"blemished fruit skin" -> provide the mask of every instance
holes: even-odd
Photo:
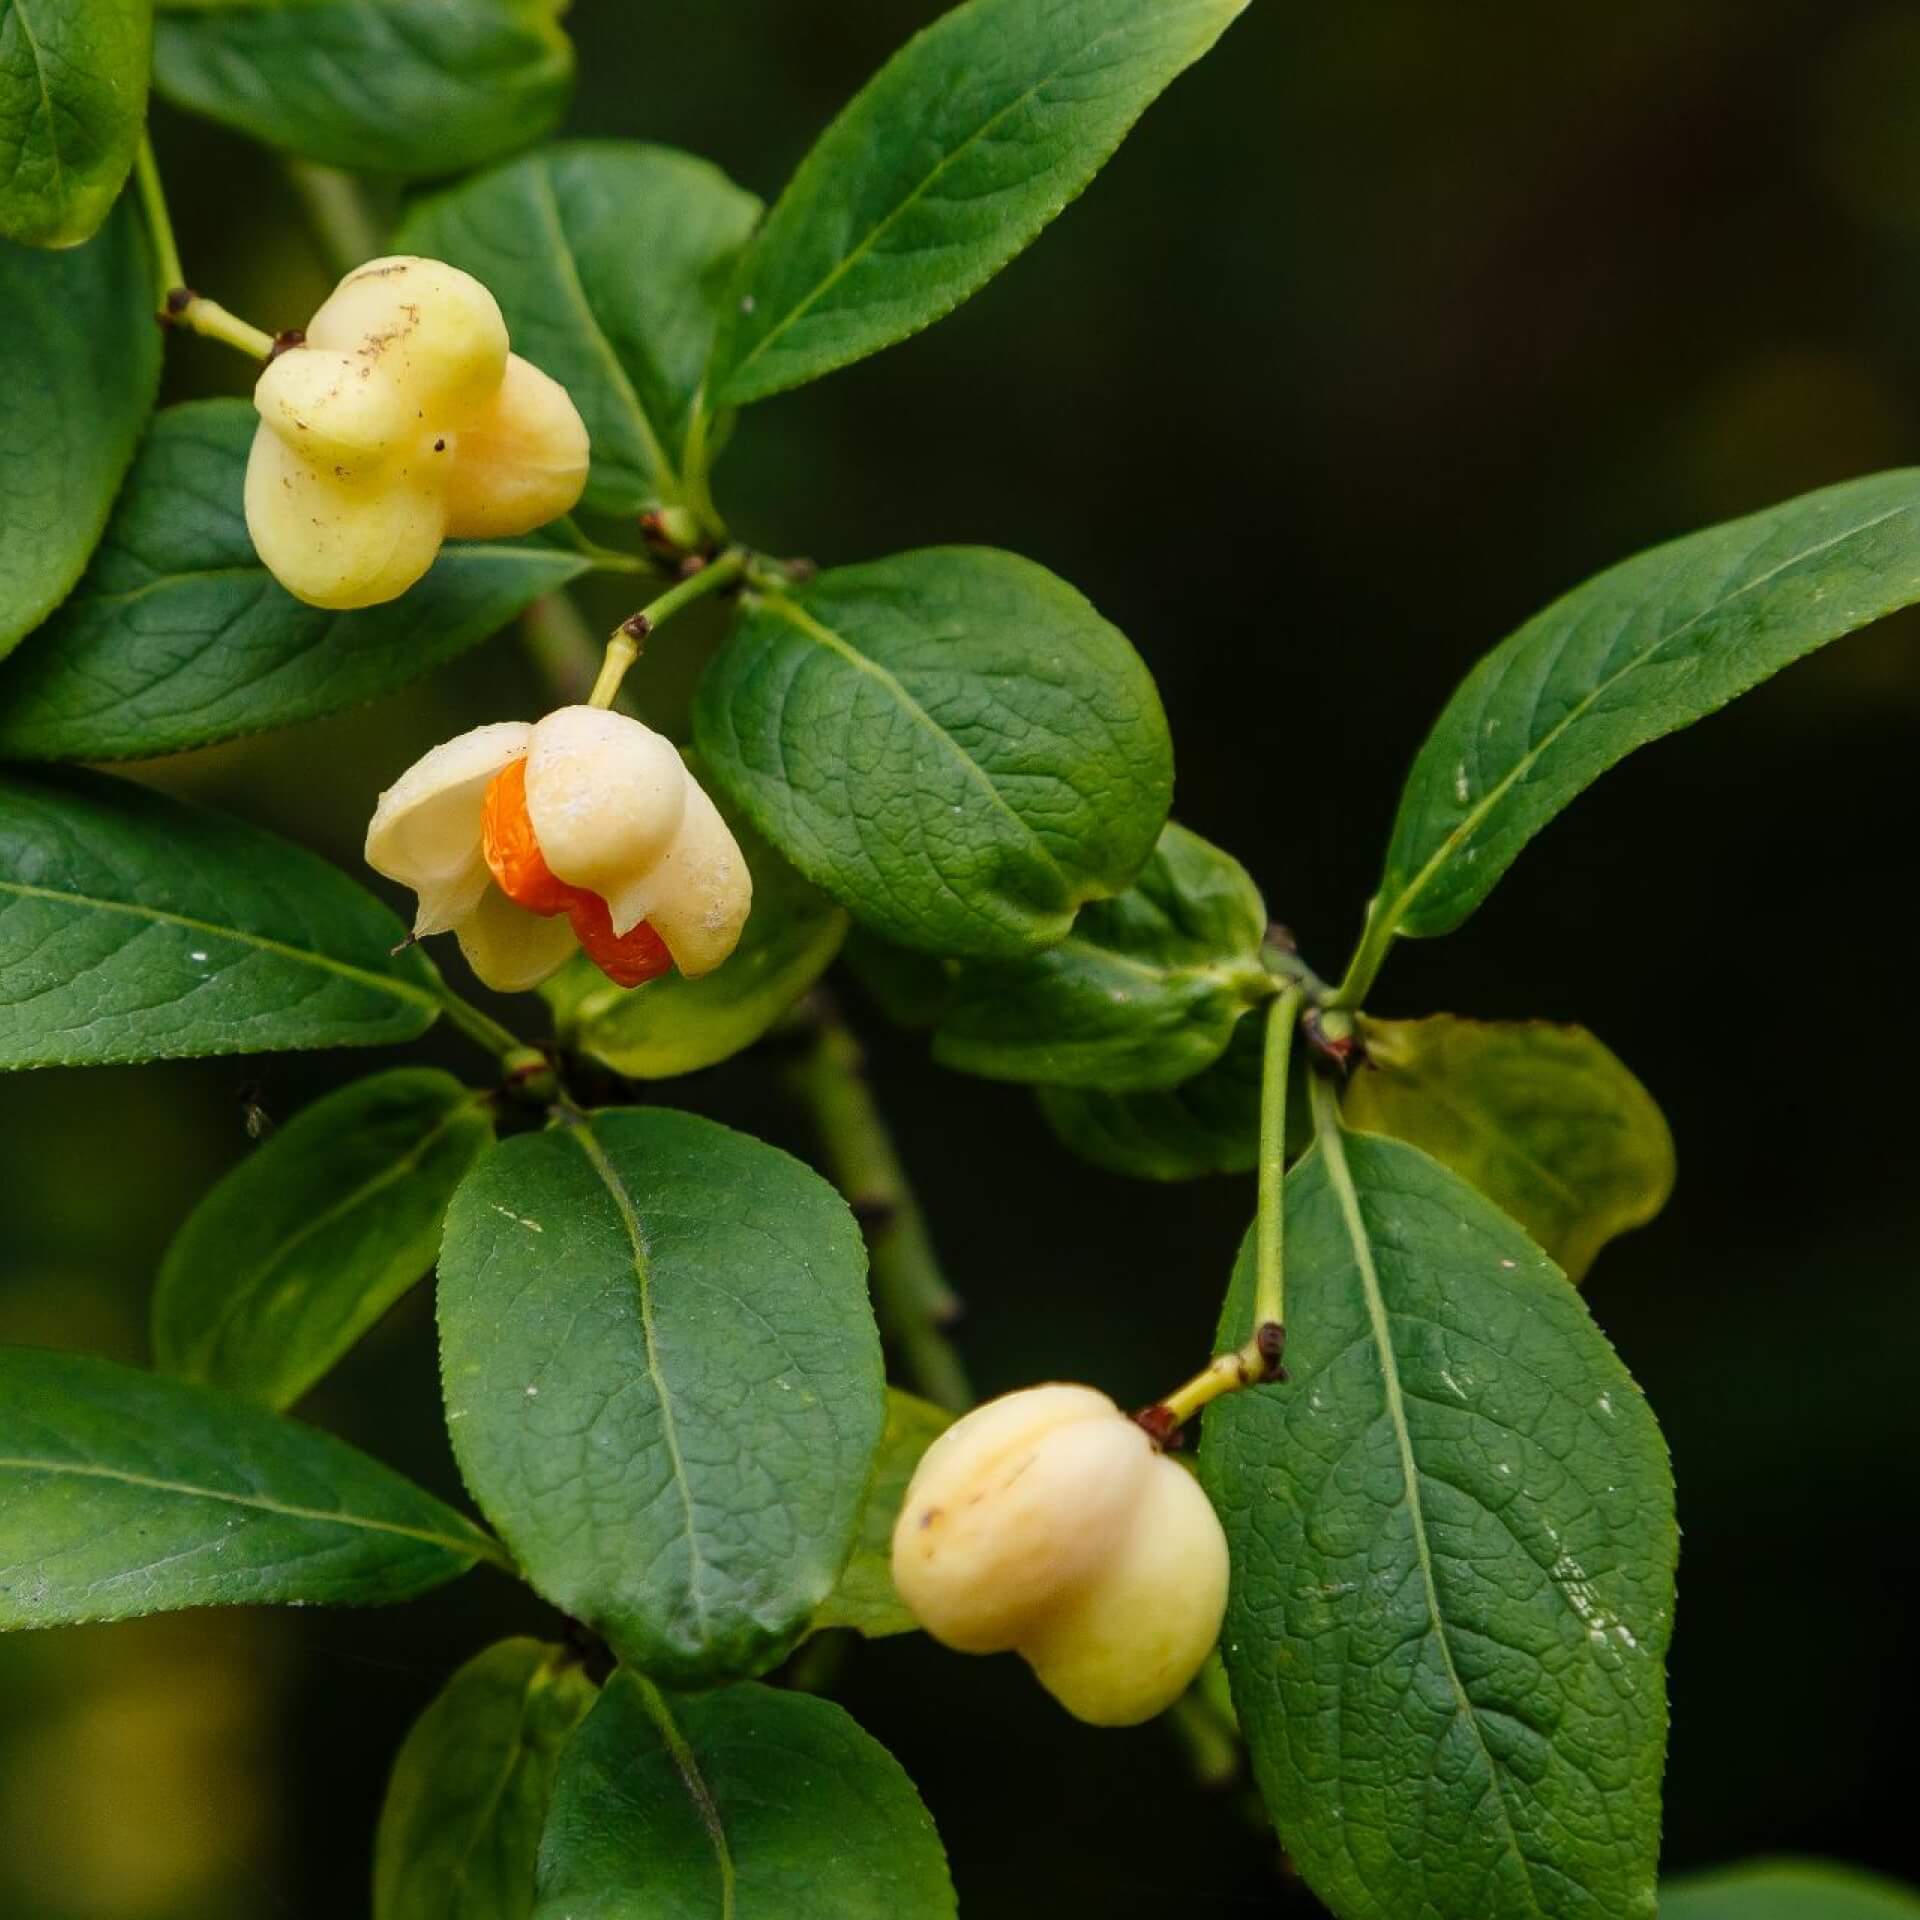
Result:
[[[277,355],[260,375],[254,398],[260,418],[246,472],[245,507],[249,531],[263,563],[298,599],[329,609],[352,610],[397,598],[426,573],[447,537],[498,538],[529,532],[571,510],[584,490],[590,456],[586,429],[564,388],[512,352],[496,300],[479,281],[445,263],[404,256],[371,261],[351,272],[311,319],[304,342]]]
[[[1180,1697],[1216,1643],[1227,1597],[1228,1549],[1218,1518],[1197,1482],[1106,1396],[1082,1385],[1047,1384],[1000,1397],[962,1418],[929,1447],[907,1491],[893,1537],[892,1570],[900,1597],[932,1636],[961,1652],[1017,1651],[1069,1713],[1095,1725],[1126,1726],[1154,1717]]]

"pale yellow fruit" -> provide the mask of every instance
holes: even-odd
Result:
[[[487,404],[502,382],[509,350],[508,330],[495,298],[478,279],[446,263],[415,256],[391,256],[367,262],[349,272],[313,316],[305,331],[309,348],[343,351],[414,396],[418,407],[463,418]]]
[[[719,966],[736,947],[751,905],[751,878],[737,842],[671,742],[623,714],[576,705],[549,714],[536,727],[527,753],[526,792],[527,813],[549,868],[559,880],[597,892],[607,903],[615,933],[624,933],[643,920],[654,927],[682,974],[695,978]]]
[[[1129,1725],[1151,1717],[1178,1699],[1216,1642],[1227,1594],[1227,1548],[1219,1522],[1199,1485],[1108,1398],[1087,1387],[1051,1384],[1004,1396],[963,1417],[929,1448],[908,1489],[893,1538],[892,1573],[902,1600],[933,1636],[963,1652],[1018,1651],[1070,1713],[1098,1725]]]
[[[494,298],[476,279],[442,262],[398,256],[369,263],[348,275],[310,321],[304,345],[282,352],[264,370],[254,392],[259,419],[244,489],[248,526],[261,559],[290,592],[312,604],[339,610],[393,600],[428,571],[445,537],[504,537],[530,531],[572,509],[585,486],[589,452],[586,430],[564,388],[510,352],[506,327]]]
[[[528,531],[569,510],[582,494],[589,463],[589,444],[585,426],[564,387],[520,357],[511,354],[498,392],[458,435],[458,451],[447,485],[447,530],[450,537],[497,538]]]

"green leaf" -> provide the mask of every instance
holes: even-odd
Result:
[[[504,1143],[467,1177],[450,1209],[440,1268],[442,1363],[450,1431],[467,1483],[546,1599],[597,1628],[629,1663],[673,1685],[709,1685],[766,1669],[791,1646],[827,1595],[850,1551],[884,1417],[880,1345],[866,1294],[864,1246],[849,1209],[822,1179],[784,1153],[704,1119],[664,1109],[617,1110]]]
[[[1672,1135],[1653,1098],[1617,1057],[1584,1028],[1540,1022],[1486,1022],[1441,1015],[1413,1022],[1365,1022],[1368,1063],[1350,1082],[1343,1105],[1348,1125],[1414,1144],[1452,1170],[1512,1216],[1577,1284],[1608,1240],[1655,1217],[1671,1194],[1675,1173]]]
[[[357,612],[333,612],[300,603],[274,580],[256,556],[241,509],[243,476],[257,418],[250,404],[233,398],[176,406],[161,412],[141,450],[98,552],[73,596],[0,672],[0,754],[31,760],[105,760],[158,755],[301,721],[378,699],[489,637],[533,601],[587,573],[591,561],[549,535],[501,542],[450,542],[422,583],[396,601]]]
[[[0,366],[7,369],[5,402],[0,411],[0,597],[0,659],[47,616],[77,582],[104,527],[158,389],[162,340],[152,312],[151,275],[144,236],[131,205],[122,205],[86,245],[55,253],[0,242]]]
[[[1920,599],[1920,470],[1902,470],[1844,483],[1653,549],[1600,574],[1543,611],[1479,663],[1451,700],[1416,760],[1401,801],[1373,919],[1378,932],[1424,937],[1447,933],[1473,913],[1527,842],[1599,775],[1639,746],[1700,720],[1810,651]]]
[[[832,1593],[815,1613],[816,1628],[852,1628],[872,1639],[914,1630],[919,1624],[898,1596],[891,1574],[892,1533],[910,1480],[927,1448],[955,1419],[950,1411],[898,1389],[888,1388],[886,1425],[873,1469],[854,1550]]]
[[[1663,1661],[1671,1626],[1677,1537],[1668,1457],[1650,1409],[1572,1288],[1513,1223],[1446,1169],[1399,1141],[1336,1132],[1303,1158],[1285,1185],[1289,1385],[1229,1396],[1207,1413],[1201,1468],[1227,1528],[1234,1570],[1222,1647],[1266,1806],[1308,1884],[1341,1920],[1465,1914],[1484,1920],[1651,1920],[1666,1726]],[[1250,1320],[1254,1261],[1247,1245],[1222,1322],[1223,1340],[1237,1344]]]
[[[931,1030],[950,1001],[961,962],[892,945],[857,924],[851,928],[842,954],[848,969],[888,1020],[911,1030]]]
[[[154,85],[173,104],[212,118],[277,149],[348,170],[421,177],[454,174],[505,156],[549,133],[566,108],[573,75],[573,49],[558,24],[552,0],[259,0],[259,4],[170,5],[165,0],[155,39]]]
[[[437,975],[418,951],[391,952],[406,936],[397,918],[335,868],[274,836],[127,782],[75,771],[42,774],[0,770],[0,1068],[126,1063],[168,1058],[406,1041],[425,1031],[438,1012]]]
[[[152,37],[152,0],[0,0],[0,237],[45,247],[66,247],[85,241],[103,224],[129,172],[144,123]]]
[[[396,237],[395,248],[446,260],[482,278],[500,301],[517,351],[564,384],[587,422],[593,446],[586,505],[609,514],[633,514],[682,501],[687,434],[727,275],[758,220],[761,204],[707,162],[659,146],[604,141],[560,143],[425,202],[411,213]]]
[[[1170,804],[1173,754],[1152,678],[1125,638],[1072,589],[1031,562],[982,548],[923,550],[824,574],[800,592],[751,595],[746,615],[706,671],[695,698],[695,733],[702,759],[735,802],[796,867],[886,937],[906,946],[980,957],[1024,953],[1065,938],[1080,904],[1124,890],[1150,855]]]
[[[826,1699],[750,1684],[696,1697],[668,1698],[632,1672],[616,1673],[563,1757],[540,1859],[535,1920],[926,1920],[947,1920],[957,1909],[938,1836],[906,1773],[840,1707]]]
[[[562,1752],[597,1697],[597,1690],[569,1651],[526,1638],[510,1638],[487,1649],[462,1667],[414,1725],[397,1757],[375,1840],[373,1920],[529,1920],[538,1848]]]
[[[304,1111],[225,1177],[197,1206],[165,1254],[152,1303],[152,1337],[157,1366],[169,1374],[228,1388],[282,1409],[302,1397],[436,1261],[447,1204],[461,1179],[494,1138],[484,1099],[439,1070],[404,1067],[341,1088]]]
[[[1756,1862],[1674,1880],[1663,1887],[1659,1910],[1662,1920],[1920,1920],[1920,1894],[1892,1881],[1849,1868],[1816,1861],[1781,1860]]]
[[[1044,1117],[1061,1143],[1090,1163],[1129,1177],[1169,1181],[1252,1171],[1258,1161],[1265,1022],[1242,1021],[1216,1063],[1176,1086],[1159,1090],[1117,1094],[1066,1087],[1041,1087],[1037,1097]]]
[[[998,1079],[1120,1092],[1173,1087],[1212,1065],[1222,1055],[1243,1015],[1278,990],[1259,958],[1269,921],[1259,892],[1238,861],[1193,833],[1170,822],[1134,885],[1118,897],[1084,907],[1066,939],[1036,955],[960,966],[934,1029],[933,1055],[947,1066]]]
[[[908,337],[951,311],[1016,256],[1086,187],[1154,97],[1210,48],[1246,0],[968,0],[909,42],[850,103],[804,160],[737,274],[709,382],[720,406],[740,405],[791,388]]]
[[[753,878],[753,905],[739,945],[723,967],[694,980],[675,971],[629,991],[615,986],[581,955],[542,989],[555,1011],[556,1027],[564,1042],[630,1079],[649,1080],[672,1077],[718,1063],[760,1040],[817,981],[839,951],[848,923],[843,911],[805,880],[728,807],[723,806]]]
[[[0,1349],[0,1630],[116,1620],[167,1610],[230,1604],[385,1604],[429,1590],[499,1554],[493,1543],[454,1511],[380,1464],[335,1439],[223,1392],[165,1379],[87,1356],[26,1349]]]

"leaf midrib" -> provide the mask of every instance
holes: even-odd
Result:
[[[727,372],[723,393],[778,340],[803,317],[868,254],[891,227],[924,198],[941,176],[972,148],[1075,65],[1097,51],[1106,36],[1089,44],[1078,46],[944,154],[927,173],[855,246],[848,250],[821,281],[795,305]]]
[[[651,1291],[651,1270],[639,1218],[631,1196],[587,1120],[580,1120],[567,1129],[612,1198],[630,1243],[647,1369],[661,1412],[661,1426],[674,1481],[682,1503],[690,1558],[687,1594],[703,1634],[708,1624],[708,1606],[701,1576],[708,1570],[701,1548],[694,1499],[681,1446],[671,1391],[659,1355]]]
[[[567,236],[549,163],[544,159],[532,170],[539,184],[538,198],[544,219],[549,226],[561,272],[558,278],[564,294],[575,308],[595,351],[611,374],[615,387],[627,402],[640,437],[655,471],[654,478],[660,491],[670,503],[681,498],[681,486],[675,466],[670,459],[633,382],[591,305]]]
[[[439,1001],[426,989],[328,956],[264,936],[137,903],[110,900],[71,891],[36,886],[0,878],[0,893],[89,910],[108,912],[180,928],[247,947],[327,972],[426,1008],[438,1015]]]
[[[1051,869],[1068,899],[1074,898],[1075,891],[1049,850],[1001,793],[989,774],[933,717],[890,669],[868,656],[800,604],[782,594],[770,592],[759,597],[762,605],[803,635],[828,649],[890,693],[906,716],[934,739],[942,756],[960,764],[972,784],[983,791],[994,810],[1005,817],[1020,838]]]
[[[281,1271],[296,1252],[327,1229],[416,1172],[431,1151],[457,1122],[484,1108],[488,1094],[470,1094],[447,1109],[423,1135],[396,1160],[359,1184],[352,1192],[306,1218],[296,1230],[277,1243],[266,1260],[253,1271],[247,1292],[238,1285],[228,1288],[213,1326],[197,1345],[211,1366],[235,1318],[250,1296],[255,1299],[273,1276]],[[209,1373],[203,1376],[210,1384],[221,1384]]]
[[[1888,521],[1916,510],[1910,503],[1897,506],[1793,554],[1663,634],[1596,685],[1538,740],[1462,819],[1395,899],[1386,924],[1395,931],[1403,924],[1412,905],[1464,843],[1474,835],[1511,789],[1530,773],[1539,760],[1615,686],[1695,628],[1785,572],[1837,546],[1867,534]]]
[[[1388,1313],[1345,1149],[1337,1109],[1321,1082],[1315,1082],[1317,1142],[1325,1158],[1360,1279],[1382,1377],[1385,1402],[1396,1443],[1406,1491],[1408,1514],[1431,1627],[1460,1715],[1469,1726],[1488,1773],[1511,1853],[1521,1866],[1532,1908],[1545,1920],[1545,1913],[1534,1886],[1532,1864],[1521,1847],[1506,1800],[1503,1770],[1487,1744],[1477,1711],[1455,1664],[1426,1531],[1418,1465],[1406,1412]]]
[[[658,1689],[637,1673],[631,1676],[640,1691],[645,1711],[659,1733],[692,1801],[715,1853],[721,1882],[721,1908],[716,1920],[734,1920],[736,1871],[722,1815],[690,1745]]]
[[[13,0],[13,7],[32,58],[47,125],[47,149],[53,165],[54,180],[53,199],[64,211],[67,200],[64,166],[60,150],[54,106],[44,53],[28,12],[27,0]]]
[[[216,1501],[280,1517],[348,1527],[413,1539],[445,1550],[470,1561],[493,1558],[484,1535],[463,1539],[343,1510],[331,1511],[302,1507],[258,1495],[248,1495],[136,1473],[99,1464],[0,1456],[0,1472],[27,1472],[99,1479],[180,1497]]]

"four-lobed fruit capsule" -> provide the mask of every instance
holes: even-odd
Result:
[[[508,722],[482,726],[432,749],[381,796],[368,830],[365,858],[375,870],[412,888],[419,895],[414,937],[452,930],[481,981],[503,992],[536,987],[580,948],[616,983],[631,987],[674,966],[690,977],[710,972],[733,953],[751,906],[751,877],[736,840],[672,743],[634,719],[589,705],[558,709],[535,724]]]
[[[1220,1522],[1196,1481],[1106,1396],[1082,1385],[1048,1384],[1005,1395],[963,1417],[930,1446],[909,1486],[893,1536],[892,1574],[903,1601],[935,1639],[964,1652],[1018,1651],[1067,1710],[1094,1725],[1132,1725],[1162,1711],[1183,1693],[1216,1642],[1227,1596],[1228,1552]]]
[[[303,343],[275,356],[254,389],[259,419],[244,484],[247,525],[261,560],[292,594],[316,606],[349,610],[392,600],[424,576],[447,537],[494,538],[528,532],[570,511],[584,490],[589,452],[587,432],[565,388],[509,350],[507,327],[492,293],[470,275],[441,262],[404,255],[371,261],[349,273],[309,322]]]

